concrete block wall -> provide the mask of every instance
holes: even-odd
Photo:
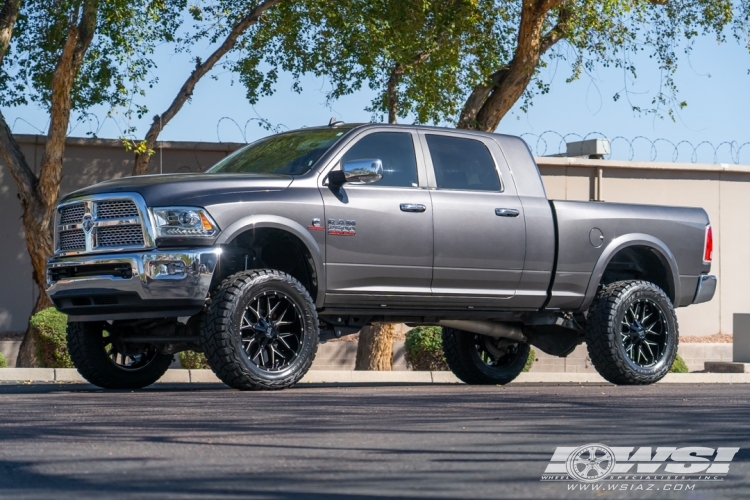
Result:
[[[566,358],[551,356],[535,349],[536,360],[530,371],[535,372],[560,372],[573,373],[596,372],[588,355],[586,345],[580,345]],[[704,362],[709,361],[732,361],[732,343],[683,343],[679,345],[678,352],[685,362],[691,372],[704,370]]]
[[[357,350],[357,342],[328,342],[319,346],[317,355],[311,369],[316,370],[354,370]],[[408,370],[404,356],[405,352],[404,342],[398,341],[393,343],[393,371]]]

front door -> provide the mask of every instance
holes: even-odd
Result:
[[[431,289],[437,300],[440,296],[442,304],[502,307],[515,295],[524,267],[526,231],[523,209],[506,165],[491,140],[436,133],[424,133],[423,141],[429,151],[435,187],[432,191],[434,236],[434,269]]]
[[[326,306],[371,306],[389,308],[405,307],[409,304],[408,297],[418,300],[429,297],[432,275],[433,230],[432,223],[432,205],[429,191],[420,186],[419,170],[424,171],[421,155],[415,152],[416,132],[382,132],[374,131],[359,137],[344,153],[336,169],[348,161],[366,159],[380,159],[383,166],[383,179],[369,184],[345,183],[342,187],[321,186],[325,209],[326,247]]]

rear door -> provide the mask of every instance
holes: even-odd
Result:
[[[345,184],[341,187],[321,186],[326,218],[326,305],[367,306],[398,308],[429,299],[432,274],[433,235],[431,198],[426,186],[424,163],[416,132],[402,129],[395,132],[392,128],[370,130],[357,138],[345,149],[332,169],[338,169],[346,161],[362,159],[380,159],[383,165],[383,179],[371,184]]]
[[[434,265],[431,289],[436,299],[445,304],[496,307],[509,304],[517,289],[524,267],[526,231],[523,209],[505,161],[494,142],[482,137],[435,132],[420,132],[421,140],[427,153],[428,181],[435,189],[431,190],[434,234]]]

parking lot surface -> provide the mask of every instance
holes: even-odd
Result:
[[[658,498],[713,499],[750,497],[750,393],[746,385],[668,385],[636,387],[513,384],[503,387],[445,385],[403,386],[396,385],[358,386],[303,385],[281,392],[239,392],[219,386],[158,386],[135,392],[102,391],[83,384],[4,385],[0,385],[0,498],[248,498],[281,499],[486,498],[490,499],[543,498]],[[615,491],[580,491],[576,482],[544,482],[540,480],[557,446],[575,447],[597,442],[612,447],[739,447],[724,481],[626,481],[615,485],[631,489]]]

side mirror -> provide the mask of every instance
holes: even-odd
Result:
[[[383,176],[383,167],[380,159],[361,159],[346,162],[342,167],[341,172],[343,175],[343,182],[352,183],[372,183],[380,180]]]

